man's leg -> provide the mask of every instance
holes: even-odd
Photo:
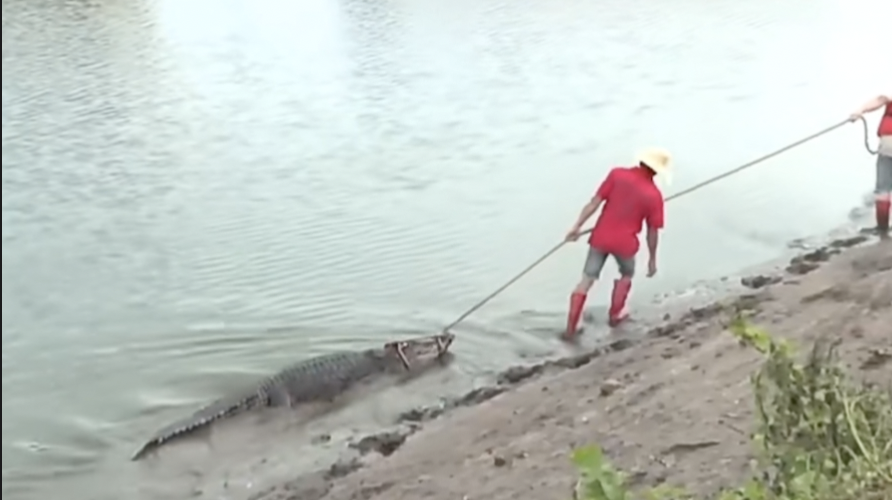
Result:
[[[607,254],[598,250],[590,246],[583,270],[583,276],[571,295],[565,338],[572,338],[577,332],[582,313],[587,296],[587,294],[599,277],[606,260]]]
[[[892,157],[880,154],[877,160],[876,199],[876,214],[877,228],[880,233],[888,233],[890,228],[890,205],[892,205]]]
[[[614,255],[618,265],[620,274],[620,278],[615,280],[611,298],[611,304],[609,312],[609,324],[613,327],[617,326],[628,317],[626,303],[631,290],[633,278],[635,273],[635,260],[634,256],[628,257],[622,257]]]

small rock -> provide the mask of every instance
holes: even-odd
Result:
[[[861,368],[865,370],[869,370],[876,369],[892,361],[892,350],[879,348],[874,348],[869,351],[869,357],[862,363]]]
[[[797,260],[797,259],[809,262],[825,262],[829,260],[834,255],[840,253],[836,250],[824,247],[811,252],[804,254],[793,260]]]
[[[350,444],[350,447],[358,450],[363,454],[375,451],[384,456],[389,456],[405,443],[408,436],[407,434],[394,431],[389,432],[384,432],[363,437],[359,442]]]
[[[330,434],[322,434],[315,436],[312,440],[312,444],[322,444],[330,442],[332,438]]]
[[[364,485],[360,487],[357,495],[355,492],[353,498],[369,499],[377,497],[393,487],[396,483],[392,481],[387,481],[382,483],[371,485]],[[297,499],[301,497],[293,497]]]
[[[576,369],[589,363],[596,357],[601,354],[597,351],[590,352],[550,361],[545,363],[546,366],[555,366],[564,369]]]
[[[860,235],[849,238],[841,239],[833,241],[830,245],[831,246],[838,249],[845,248],[850,248],[861,244],[869,240],[865,235]]]
[[[507,465],[508,461],[503,457],[499,455],[497,455],[493,457],[493,462],[494,466],[499,467],[503,467]]]
[[[402,413],[398,418],[398,422],[408,422],[417,423],[435,419],[442,415],[446,410],[441,406],[434,406],[432,407],[426,407],[416,408]]]
[[[362,463],[356,458],[347,461],[343,460],[340,460],[331,465],[325,475],[326,479],[342,478],[354,472],[362,467]]]
[[[780,276],[759,275],[755,276],[745,277],[741,279],[741,284],[747,288],[758,289],[775,284],[780,283],[784,279]]]
[[[447,406],[451,407],[466,406],[472,406],[483,402],[493,398],[503,393],[506,389],[503,387],[491,387],[485,386],[473,390],[453,402],[450,402]]]
[[[500,385],[507,385],[516,384],[527,379],[539,374],[543,369],[543,365],[535,365],[531,366],[517,366],[507,369],[498,376],[497,381]]]
[[[771,295],[766,291],[765,291],[754,294],[745,294],[741,295],[735,299],[732,305],[737,311],[755,311],[759,310],[761,304],[771,300]]]
[[[819,268],[819,264],[815,263],[801,261],[792,263],[785,269],[788,273],[796,275],[802,275],[807,274]]]
[[[633,340],[626,338],[622,338],[612,341],[608,346],[609,352],[617,352],[625,350],[631,348],[636,344]]]
[[[601,385],[600,389],[600,393],[602,397],[608,397],[614,393],[622,387],[622,383],[620,381],[613,379],[608,379]]]

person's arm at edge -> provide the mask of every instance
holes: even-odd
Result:
[[[861,115],[873,112],[887,105],[892,99],[889,95],[880,95],[870,100],[863,104],[861,108],[856,112],[856,115]]]
[[[614,170],[612,170],[602,183],[595,195],[582,209],[576,222],[572,227],[571,232],[579,232],[588,219],[597,212],[601,205],[609,196],[613,186],[614,178]]]
[[[659,241],[659,233],[660,229],[654,227],[648,226],[646,236],[647,245],[649,254],[649,260],[652,262],[656,262],[656,258]]]
[[[647,219],[647,226],[646,239],[649,255],[649,262],[655,265],[657,258],[657,252],[659,244],[659,233],[664,225],[664,201],[661,197],[659,202],[652,210]]]
[[[573,231],[578,232],[585,223],[600,207],[604,200],[600,195],[596,194],[582,209],[576,222],[573,226]]]

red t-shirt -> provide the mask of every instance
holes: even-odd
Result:
[[[642,167],[623,168],[619,167],[611,170],[595,194],[604,200],[604,206],[589,239],[589,244],[603,252],[617,255],[624,258],[632,257],[639,251],[639,234],[645,221],[650,228],[661,229],[664,225],[664,203],[662,194],[655,184],[652,172]]]
[[[888,103],[885,108],[884,115],[881,119],[878,131],[878,136],[892,136],[892,103]]]

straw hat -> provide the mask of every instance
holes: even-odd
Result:
[[[664,149],[658,148],[650,148],[639,152],[636,156],[636,161],[647,166],[655,172],[658,178],[661,178],[667,184],[671,184],[671,169],[672,157],[670,153]]]

